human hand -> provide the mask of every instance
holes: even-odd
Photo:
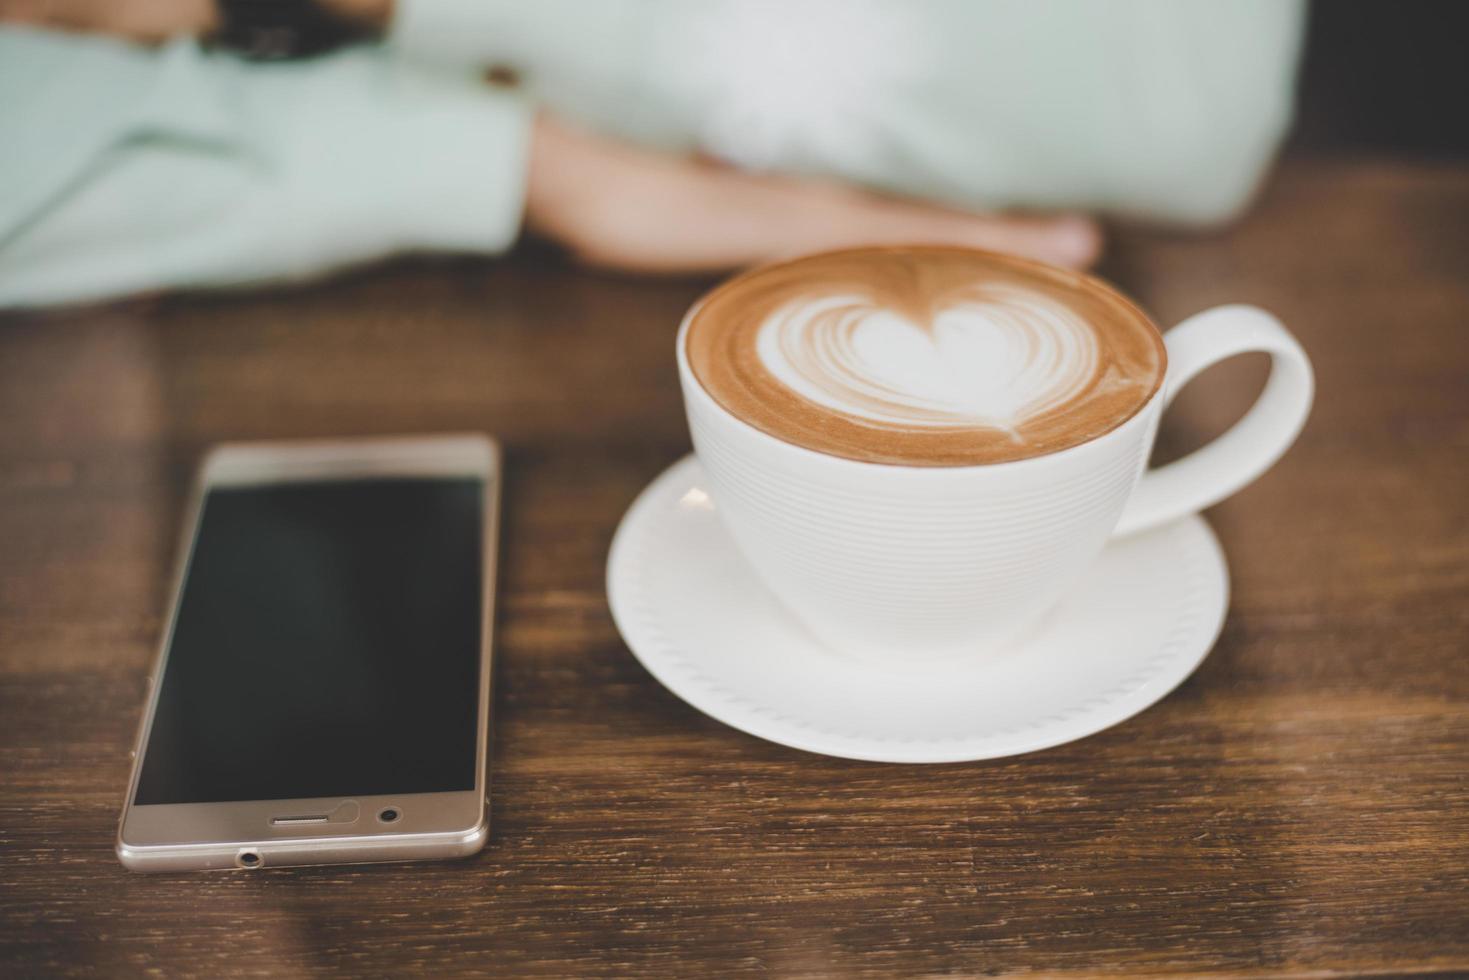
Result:
[[[109,34],[141,43],[159,43],[177,35],[203,35],[215,30],[218,15],[214,0],[0,0],[0,21],[61,30]]]
[[[970,214],[923,203],[880,196],[831,181],[758,175],[735,171],[674,154],[644,149],[574,129],[543,115],[534,124],[525,220],[530,230],[565,246],[579,259],[595,266],[650,273],[717,271],[822,249],[885,243],[925,243],[966,245],[1027,256],[1074,269],[1094,263],[1102,244],[1097,224],[1081,216],[1009,217]]]
[[[0,22],[20,23],[60,30],[107,34],[144,44],[157,44],[176,36],[205,36],[218,30],[220,18],[216,0],[0,0]],[[321,6],[346,22],[374,30],[384,30],[392,17],[393,0],[319,0]]]

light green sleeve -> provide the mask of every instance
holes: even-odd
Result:
[[[1199,224],[1226,220],[1248,203],[1291,122],[1304,0],[615,0],[398,0],[391,41],[410,57],[440,63],[503,65],[517,71],[540,102],[604,132],[672,148],[697,149],[751,169],[837,176],[882,189],[972,208],[1076,208]]]
[[[162,288],[229,285],[298,278],[405,250],[500,251],[516,238],[522,210],[530,115],[519,98],[489,89],[469,73],[443,74],[402,65],[379,48],[361,48],[298,64],[257,65],[202,51],[187,40],[154,52],[107,39],[5,29],[0,32],[0,222],[0,307],[17,307],[94,299]]]

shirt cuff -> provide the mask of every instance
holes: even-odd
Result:
[[[373,214],[394,241],[388,243],[392,248],[437,251],[499,252],[508,249],[518,235],[524,209],[532,116],[532,109],[518,95],[492,88],[479,79],[444,77],[404,70],[395,73],[391,94],[379,101],[380,112],[369,114],[370,126],[362,129],[359,178],[339,171],[337,178],[357,187],[364,213]]]

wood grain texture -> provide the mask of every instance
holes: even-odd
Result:
[[[1213,654],[1178,691],[1136,718],[1075,744],[998,762],[926,767],[864,764],[812,756],[753,739],[702,716],[659,686],[622,646],[604,601],[603,566],[615,523],[641,487],[688,449],[670,346],[679,315],[704,283],[624,280],[575,272],[535,252],[503,262],[401,263],[304,289],[0,318],[0,975],[250,976],[510,974],[580,976],[1196,973],[1227,976],[1469,970],[1469,277],[1469,170],[1322,161],[1287,165],[1249,218],[1229,231],[1195,237],[1119,228],[1103,270],[1167,323],[1219,301],[1253,301],[1279,312],[1314,356],[1319,379],[1318,407],[1297,448],[1264,479],[1209,513],[1232,563],[1230,619]],[[154,877],[126,874],[110,852],[187,479],[205,446],[226,439],[429,431],[478,428],[500,435],[508,451],[493,772],[493,840],[483,855],[457,863]],[[1200,379],[1166,420],[1162,455],[1177,454],[1227,425],[1259,387],[1262,365],[1241,360]]]

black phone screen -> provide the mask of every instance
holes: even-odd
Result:
[[[474,789],[482,617],[484,485],[482,478],[380,478],[220,487],[207,491],[181,595],[134,802],[143,805],[435,792]]]

